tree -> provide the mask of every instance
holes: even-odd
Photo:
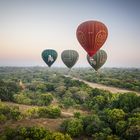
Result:
[[[125,94],[120,94],[118,98],[118,100],[114,101],[113,105],[114,103],[113,107],[122,109],[126,112],[130,112],[134,109],[139,107],[140,105],[140,96],[138,96],[134,93],[123,93]]]
[[[61,109],[58,107],[57,107],[53,106],[55,107],[51,106],[49,108],[48,106],[47,114],[49,115],[46,115],[50,118],[56,118],[60,117],[61,113]]]
[[[21,104],[25,104],[30,105],[32,101],[31,99],[27,97],[24,93],[19,93],[21,94],[16,94],[12,97],[14,97],[14,101],[17,103]]]
[[[12,107],[10,113],[10,117],[14,120],[21,120],[23,117],[20,111],[19,112],[19,108],[15,107]]]
[[[115,126],[118,121],[123,121],[125,117],[126,114],[125,113],[122,109],[118,109],[114,108],[115,109],[106,109],[104,110],[105,114],[105,121],[109,123],[111,128],[115,131]]]
[[[74,112],[74,118],[76,118],[80,119],[81,115],[81,113],[79,112]]]
[[[127,122],[125,121],[118,121],[116,124],[115,129],[116,127],[116,132],[119,136],[123,136],[123,135],[125,131],[127,126]]]
[[[69,98],[63,98],[62,103],[63,104],[65,108],[72,107],[75,103],[75,102],[72,98],[68,97]]]
[[[0,124],[2,124],[6,122],[7,118],[4,114],[0,114]]]
[[[131,126],[126,130],[125,137],[129,140],[138,140],[140,137],[140,125],[134,125],[136,126],[133,125]]]
[[[37,101],[37,105],[42,105],[46,106],[50,104],[51,104],[52,100],[53,100],[53,96],[49,93],[45,93],[47,94],[39,94],[38,97],[39,99]]]
[[[72,93],[74,93],[80,90],[79,89],[79,88],[75,86],[71,87],[69,87],[69,91]]]
[[[78,103],[82,104],[82,103],[86,102],[85,101],[89,96],[87,92],[85,91],[80,91],[73,93],[73,97],[77,102]]]
[[[55,89],[53,84],[47,83],[46,85],[45,83],[46,88],[46,92],[47,91],[49,92],[54,91],[54,89]]]
[[[71,135],[73,137],[78,136],[83,132],[83,128],[82,121],[79,119],[72,119],[70,120],[65,120],[61,125],[61,130],[62,130],[67,133]]]
[[[65,135],[59,132],[56,132],[52,134],[52,140],[72,140],[70,136],[67,134]]]
[[[90,136],[92,136],[92,134],[97,133],[102,131],[104,127],[104,125],[103,121],[101,121],[99,117],[96,115],[91,115],[93,116],[88,116],[84,118],[83,117],[83,122],[86,134]]]
[[[104,133],[100,132],[98,133],[96,133],[92,135],[93,139],[94,140],[106,140],[106,135]]]
[[[18,84],[14,82],[8,82],[0,81],[0,99],[4,101],[13,101],[13,95],[18,93],[20,90],[20,88]]]
[[[22,119],[23,116],[22,115],[20,111],[19,112],[19,107],[15,106],[9,106],[2,103],[0,103],[0,121],[11,120],[9,119],[14,120],[18,120]]]
[[[60,97],[61,97],[65,94],[66,90],[66,87],[64,86],[60,86],[55,89],[56,90],[56,94]]]
[[[60,117],[61,113],[61,112],[60,108],[51,106],[49,107],[42,107],[38,108],[37,114],[38,112],[39,117],[50,118],[56,118]]]
[[[117,109],[113,108],[115,109],[106,109],[105,112],[106,113],[108,122],[112,123],[117,122],[124,119],[125,115],[125,112],[121,109]]]
[[[52,132],[42,127],[37,127],[33,126],[35,127],[17,127],[13,129],[12,128],[6,129],[2,135],[0,135],[0,139],[5,140],[72,140],[70,136],[67,134],[63,134],[59,132]]]

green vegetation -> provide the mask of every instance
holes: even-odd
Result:
[[[15,94],[13,97],[13,101],[20,104],[34,105],[45,106],[50,105],[53,99],[53,96],[49,93],[42,94],[40,93],[41,94],[26,93],[21,93],[19,94]]]
[[[52,106],[48,106],[50,107],[38,107],[32,108],[27,110],[26,116],[32,118],[41,118],[39,117],[44,118],[56,118],[60,117],[61,113],[61,112],[60,108]]]
[[[0,67],[0,100],[1,98],[0,107],[0,125],[1,139],[8,140],[24,139],[29,140],[69,140],[73,138],[80,139],[111,140],[140,140],[140,96],[137,94],[132,92],[130,93],[118,93],[114,94],[110,92],[105,90],[101,90],[97,88],[93,89],[83,82],[76,80],[74,80],[68,76],[63,76],[68,73],[66,69],[58,68],[53,68],[49,69],[40,67],[28,68]],[[103,69],[98,76],[96,73],[85,68],[80,70],[75,68],[70,74],[88,80],[89,76],[90,77],[89,81],[103,83],[115,78],[121,81],[115,86],[126,88],[125,85],[128,81],[132,84],[135,91],[139,91],[139,84],[140,82],[139,77],[140,69]],[[41,120],[41,118],[51,120],[55,120],[56,124],[58,120],[58,127],[52,132],[46,129],[46,127],[43,128],[38,126],[27,127],[23,127],[22,124],[28,120],[28,122],[34,120]],[[15,124],[14,129],[13,130],[11,125],[13,122],[19,124],[17,128]],[[49,125],[47,123],[43,124],[39,122],[41,125],[45,126]],[[9,104],[13,102],[16,106]],[[108,85],[112,85],[108,81]],[[9,129],[7,129],[7,124]]]
[[[136,91],[140,92],[140,69],[134,68],[121,68],[106,68],[99,70],[99,73],[95,72],[93,69],[89,68],[81,68],[79,69],[75,69],[70,73],[75,77],[76,77],[95,83],[100,83],[105,85],[117,87],[127,89]]]
[[[93,89],[88,100],[85,101],[85,105],[88,109],[92,110],[93,113],[90,115],[81,116],[80,114],[74,119],[70,119],[66,120],[62,123],[61,128],[62,132],[66,132],[72,136],[86,135],[91,136],[95,139],[101,138],[104,140],[111,138],[109,139],[131,139],[138,140],[140,137],[140,96],[138,96],[134,93],[132,93],[118,94],[120,95],[108,93],[105,91],[97,89]]]
[[[24,118],[24,119],[27,118],[25,119],[32,118],[57,118],[61,116],[61,110],[60,108],[55,106],[41,107],[33,107],[29,109],[26,110],[28,111],[21,112],[23,111],[19,110],[19,108],[20,107],[16,106],[11,105],[13,106],[6,105],[2,102],[0,102],[0,124],[2,124],[6,122],[8,120],[16,120],[14,121],[20,120]]]
[[[5,130],[4,134],[1,135],[0,139],[5,140],[72,140],[70,136],[67,134],[63,134],[59,132],[52,132],[41,127],[19,127],[15,129],[9,129]]]
[[[80,136],[80,135],[83,131],[83,127],[82,123],[80,119],[72,119],[70,120],[66,120],[62,123],[61,128],[64,132],[69,133],[72,137],[76,136]]]
[[[18,107],[16,106],[8,107],[10,106],[4,105],[4,104],[0,102],[0,124],[4,123],[8,120],[18,120],[22,119],[23,116],[21,112],[20,112]]]
[[[19,84],[18,86],[17,83],[10,81],[11,82],[7,81],[9,82],[6,81],[6,82],[2,80],[0,80],[0,99],[4,101],[12,101],[13,99],[13,95],[19,92],[20,86],[19,88]]]

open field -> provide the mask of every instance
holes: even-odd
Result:
[[[95,88],[104,89],[102,90],[107,90],[113,93],[120,93],[133,92],[138,93],[136,94],[140,95],[140,92],[138,92],[130,90],[119,88],[114,87],[110,86],[107,86],[102,84],[89,82],[85,80],[79,79],[81,78],[72,77],[72,79],[81,81],[89,85],[90,87]]]

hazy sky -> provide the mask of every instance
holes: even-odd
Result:
[[[61,60],[61,52],[66,49],[73,49],[78,51],[80,56],[75,66],[90,66],[86,59],[86,54],[85,50],[81,47],[76,38],[76,30],[78,25],[82,22],[89,20],[96,20],[101,21],[107,25],[109,31],[109,35],[106,42],[102,48],[107,52],[108,58],[105,67],[140,67],[140,0],[0,0],[0,66],[28,66],[45,65],[41,57],[42,50],[50,48],[55,49],[58,53],[58,58],[53,66],[64,66]]]

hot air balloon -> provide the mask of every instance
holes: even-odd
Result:
[[[91,58],[93,58],[92,62],[89,55],[87,53],[87,59],[90,65],[97,71],[98,71],[98,69],[102,67],[106,61],[107,59],[107,54],[104,50],[101,50],[97,51],[97,53]]]
[[[79,57],[79,55],[77,51],[73,50],[64,50],[61,55],[61,58],[64,64],[70,69],[74,66],[77,61]]]
[[[47,49],[43,51],[42,54],[42,58],[49,67],[51,67],[52,64],[56,61],[57,57],[57,52],[55,50],[51,49]]]
[[[79,25],[76,32],[77,38],[80,44],[86,51],[91,58],[102,46],[105,42],[107,38],[108,34],[108,32],[107,28],[102,22],[96,21],[86,21]]]

